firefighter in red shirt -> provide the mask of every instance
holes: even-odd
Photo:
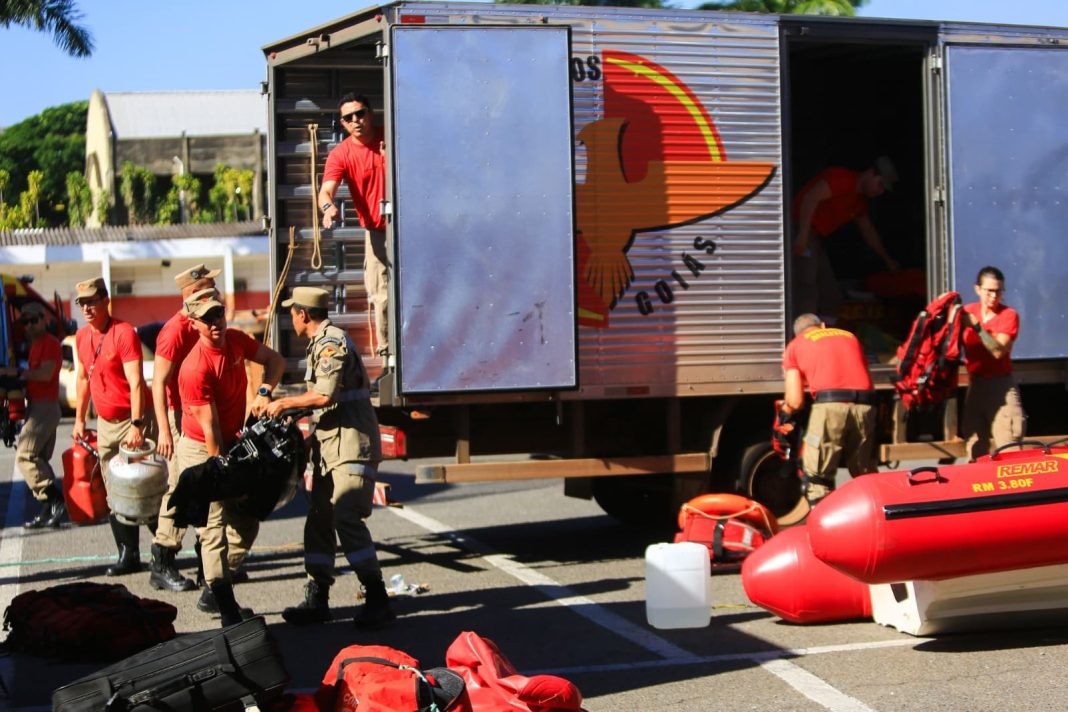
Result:
[[[803,407],[806,386],[814,399],[801,449],[801,459],[806,499],[813,505],[834,490],[837,468],[844,463],[852,476],[877,471],[877,463],[874,454],[876,420],[875,393],[861,344],[854,335],[841,329],[829,328],[814,314],[802,314],[794,323],[795,338],[787,345],[783,360],[785,387],[783,410],[790,415]]]
[[[97,413],[97,447],[100,466],[107,486],[110,461],[118,454],[120,443],[134,450],[155,433],[154,422],[151,417],[151,406],[143,378],[141,342],[131,324],[110,316],[110,301],[104,278],[96,278],[76,284],[76,301],[88,323],[76,332],[76,350],[80,365],[76,386],[76,407],[72,439],[84,439],[90,397]],[[139,527],[120,523],[113,514],[109,519],[119,555],[117,563],[106,570],[108,576],[124,575],[142,570],[139,549]]]
[[[30,302],[21,307],[18,321],[23,326],[30,341],[27,369],[6,368],[6,375],[12,375],[25,382],[28,403],[26,420],[20,433],[16,453],[16,463],[35,499],[42,505],[35,517],[24,524],[25,528],[58,527],[66,511],[64,500],[55,483],[55,475],[50,463],[54,450],[56,433],[61,415],[58,399],[58,387],[62,350],[60,343],[53,335],[47,332],[47,316],[44,308],[40,303]]]
[[[341,125],[349,135],[330,152],[324,170],[318,201],[323,214],[322,222],[323,228],[330,229],[340,212],[334,201],[341,180],[347,184],[354,209],[365,231],[364,260],[364,281],[368,296],[373,302],[375,318],[375,354],[383,359],[383,367],[387,366],[391,351],[388,330],[389,268],[385,232],[386,222],[381,212],[381,203],[385,196],[385,167],[381,136],[373,123],[375,114],[366,96],[351,94],[343,96],[338,105]]]
[[[888,253],[877,230],[870,219],[868,201],[890,190],[897,179],[897,172],[889,158],[881,156],[867,170],[860,172],[840,167],[831,167],[823,170],[807,182],[793,199],[793,215],[797,232],[792,247],[793,258],[794,313],[814,312],[827,321],[837,318],[841,296],[834,273],[823,242],[850,221],[856,224],[862,238],[875,254],[879,256],[891,272],[898,271],[899,265]]]
[[[182,363],[178,376],[179,390],[183,411],[181,436],[176,451],[178,470],[182,472],[213,457],[224,454],[235,440],[245,421],[247,379],[244,362],[250,360],[265,366],[263,383],[252,403],[251,413],[258,416],[269,405],[271,392],[283,375],[285,361],[281,355],[239,330],[227,328],[224,305],[216,299],[215,289],[207,289],[192,295],[185,303],[186,310],[199,334],[199,339]],[[232,528],[245,552],[250,549],[259,529],[259,519],[242,511],[230,501],[212,502],[206,526],[198,531],[202,544],[202,560],[207,587],[201,599],[210,597],[220,612],[223,626],[239,623],[243,616],[234,597],[228,552],[227,528]]]
[[[1023,439],[1026,421],[1019,392],[1014,380],[1010,355],[1019,331],[1019,314],[1001,301],[1004,290],[1004,275],[997,267],[985,266],[977,274],[975,289],[980,301],[964,306],[971,328],[965,328],[963,338],[969,384],[965,399],[961,428],[967,441],[967,452],[972,460],[989,453],[991,437],[996,447]]]

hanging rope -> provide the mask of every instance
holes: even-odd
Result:
[[[318,198],[317,169],[317,133],[318,125],[313,123],[308,125],[310,149],[310,159],[311,207],[313,242],[310,264],[312,269],[318,270],[322,268],[321,242],[320,223],[318,217]]]
[[[263,340],[264,344],[268,344],[277,311],[278,303],[286,282],[291,265],[296,246],[295,237],[295,226],[290,226],[289,230],[287,255],[281,270],[273,292],[267,317]]]

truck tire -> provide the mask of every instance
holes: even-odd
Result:
[[[808,514],[808,504],[802,495],[800,478],[792,471],[792,466],[784,462],[774,450],[769,441],[765,440],[751,444],[742,451],[739,472],[743,488],[747,495],[767,507],[778,519],[780,527],[798,523]]]
[[[670,477],[662,475],[641,475],[637,476],[614,476],[593,478],[593,498],[605,513],[625,524],[637,527],[650,528],[674,527],[674,515],[671,505],[671,489],[665,485],[670,483]]]

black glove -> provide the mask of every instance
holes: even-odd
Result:
[[[796,439],[797,424],[792,413],[788,413],[783,410],[783,400],[775,400],[775,418],[773,422],[771,443],[776,453],[784,460],[788,460]]]

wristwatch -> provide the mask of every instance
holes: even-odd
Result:
[[[143,429],[144,425],[144,422],[142,418],[138,418],[136,419],[132,419],[130,423],[132,427],[136,427],[139,429]]]
[[[333,203],[331,201],[327,201],[321,205],[321,210],[325,213],[329,208],[333,207]]]
[[[273,389],[265,384],[264,384],[259,387],[257,391],[257,395],[269,398],[272,396]]]

